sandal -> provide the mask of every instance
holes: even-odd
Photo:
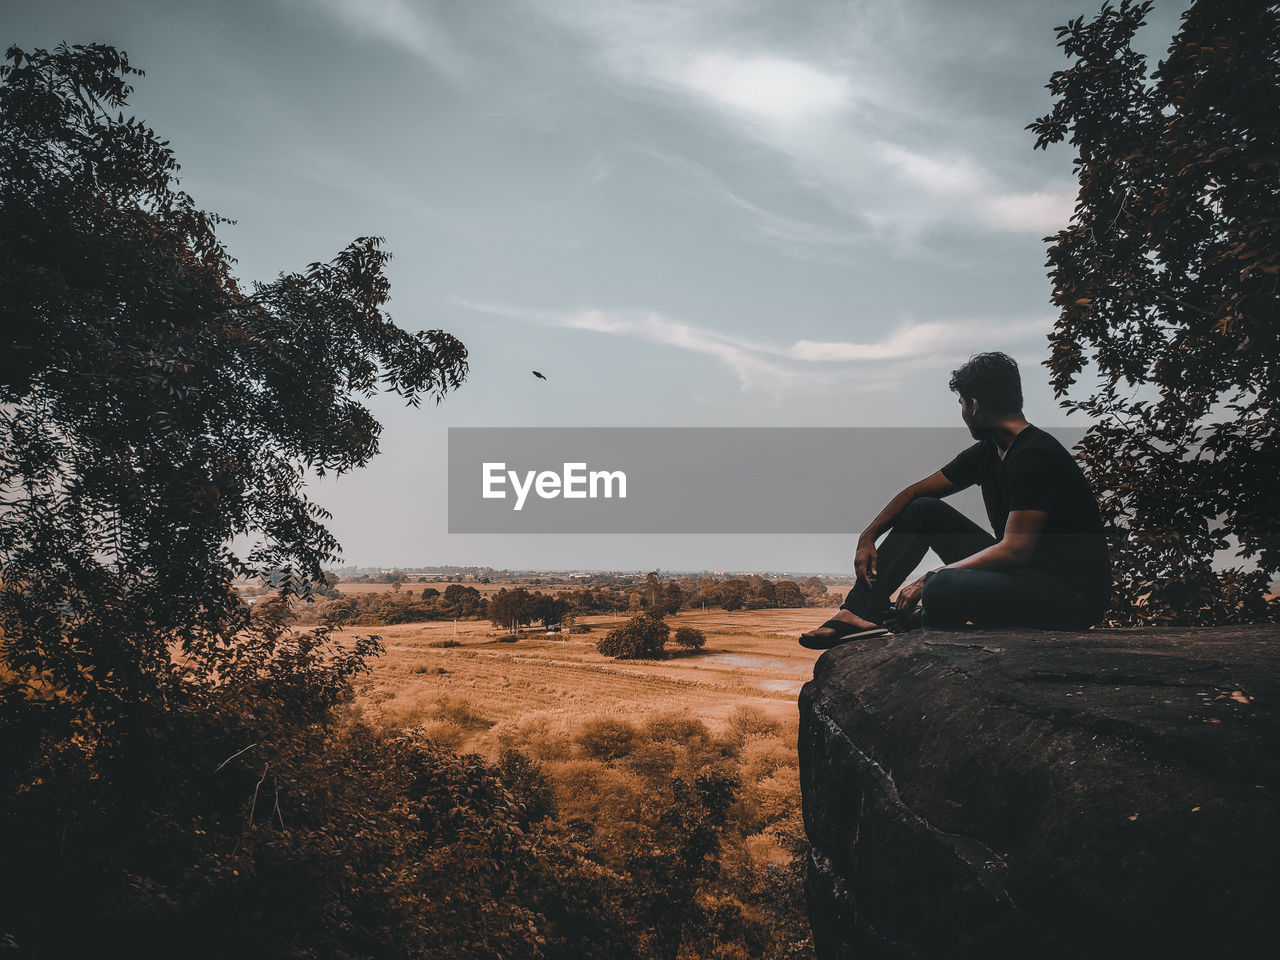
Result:
[[[809,649],[825,650],[852,640],[883,636],[890,634],[886,628],[879,626],[864,628],[839,620],[832,619],[823,623],[818,629],[831,628],[834,632],[829,635],[817,637],[800,636],[799,641],[800,645]]]

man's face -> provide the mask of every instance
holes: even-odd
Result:
[[[991,431],[989,427],[982,423],[983,418],[979,415],[976,401],[959,397],[962,418],[972,437],[976,440],[982,440],[988,437]]]

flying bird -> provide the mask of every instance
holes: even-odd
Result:
[[[538,378],[543,380],[547,380],[546,376],[537,370],[533,370],[532,372],[534,376]]]

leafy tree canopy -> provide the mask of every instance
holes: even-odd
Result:
[[[1193,3],[1155,72],[1131,44],[1153,4],[1126,0],[1086,22],[1082,17],[1058,28],[1060,45],[1072,64],[1051,76],[1052,112],[1031,124],[1038,147],[1069,140],[1081,189],[1070,225],[1049,240],[1048,264],[1060,313],[1052,337],[1049,365],[1056,394],[1062,398],[1091,366],[1099,380],[1088,398],[1063,400],[1063,406],[1094,419],[1080,452],[1117,535],[1117,618],[1123,621],[1231,622],[1275,615],[1264,594],[1280,567],[1280,438],[1277,428],[1280,370],[1277,283],[1280,278],[1280,7],[1265,0]],[[1234,547],[1251,565],[1220,572],[1211,563],[1215,552]]]
[[[672,639],[676,645],[687,649],[694,650],[703,648],[706,643],[705,633],[699,629],[687,626],[683,626],[676,629]]]
[[[366,463],[378,450],[379,425],[362,401],[384,388],[412,403],[441,398],[467,374],[466,348],[445,331],[403,331],[386,315],[388,255],[377,238],[359,238],[332,259],[245,289],[233,275],[233,262],[215,232],[223,219],[200,209],[176,184],[177,164],[167,142],[125,111],[130,78],[142,75],[119,50],[96,44],[29,51],[10,47],[0,71],[0,302],[9,342],[0,354],[0,657],[12,696],[27,696],[40,687],[96,709],[149,698],[177,680],[227,683],[256,673],[282,650],[280,629],[253,623],[231,588],[236,577],[279,573],[284,594],[306,592],[339,550],[323,523],[327,516],[303,491],[306,473],[342,473]],[[239,556],[231,547],[242,538],[253,544]]]
[[[670,637],[670,628],[661,616],[642,613],[632,617],[620,626],[609,631],[596,645],[600,654],[620,659],[661,659],[665,653],[665,645]]]

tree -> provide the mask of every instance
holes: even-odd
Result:
[[[1081,17],[1057,29],[1061,47],[1073,64],[1050,78],[1053,110],[1030,125],[1039,148],[1069,138],[1081,189],[1070,225],[1049,239],[1048,264],[1060,313],[1050,339],[1052,384],[1061,399],[1090,366],[1098,378],[1091,396],[1061,402],[1093,420],[1078,451],[1113,531],[1117,580],[1112,614],[1118,621],[1237,622],[1276,615],[1264,596],[1280,565],[1280,446],[1276,406],[1280,396],[1280,340],[1277,323],[1280,210],[1280,8],[1264,0],[1192,3],[1164,59],[1149,77],[1146,60],[1130,46],[1152,3],[1125,0],[1086,23]],[[1231,548],[1252,566],[1215,570],[1214,553]]]
[[[516,625],[529,625],[535,617],[535,609],[536,597],[525,588],[517,587],[510,590],[504,588],[490,596],[488,603],[488,618],[493,625],[502,629],[510,629]],[[448,600],[448,591],[455,588],[451,586],[446,588],[445,599]]]
[[[793,581],[784,580],[778,582],[775,586],[775,599],[778,607],[799,607],[804,606],[805,598],[799,586]]]
[[[451,617],[470,617],[483,615],[486,605],[484,598],[476,588],[460,584],[451,584],[445,588],[442,599]]]
[[[745,604],[750,592],[749,585],[746,581],[738,578],[730,578],[719,585],[719,598],[721,606],[727,611],[734,611],[742,608]]]
[[[244,290],[214,229],[222,222],[175,188],[176,162],[166,142],[124,110],[135,68],[110,46],[62,46],[53,51],[9,49],[0,72],[0,297],[10,344],[0,357],[0,483],[5,521],[0,527],[0,671],[9,690],[38,686],[92,706],[98,719],[114,705],[147,700],[180,683],[227,683],[262,666],[246,649],[272,656],[278,638],[257,635],[233,589],[234,578],[280,572],[282,594],[304,594],[322,578],[321,563],[337,559],[338,545],[322,524],[328,515],[303,492],[306,472],[341,474],[366,463],[377,451],[380,426],[361,401],[385,386],[413,404],[458,387],[468,370],[464,345],[443,331],[406,332],[385,315],[387,255],[377,238],[359,238],[334,259]],[[256,541],[242,556],[231,545],[242,536]]]
[[[660,616],[641,613],[632,617],[622,625],[608,632],[596,645],[600,654],[620,659],[660,659],[664,655],[666,643],[670,634],[670,628]]]
[[[547,594],[538,593],[534,595],[533,612],[533,619],[540,621],[545,628],[560,624],[568,608],[568,604],[563,598]]]
[[[777,598],[776,585],[772,582],[766,579],[762,579],[760,583],[755,589],[756,596],[760,599],[764,601],[767,607],[772,607],[777,606]]]
[[[703,631],[692,627],[684,626],[678,628],[674,633],[673,642],[678,646],[691,650],[701,649],[706,644],[706,637]]]
[[[671,615],[677,614],[683,604],[684,592],[679,583],[673,580],[666,583],[663,590],[662,609],[666,614]]]
[[[810,605],[829,605],[828,599],[829,593],[827,584],[818,576],[810,576],[800,583],[800,588],[809,599]]]
[[[645,605],[650,608],[659,608],[663,605],[664,587],[657,570],[650,572],[646,575],[643,596]]]

